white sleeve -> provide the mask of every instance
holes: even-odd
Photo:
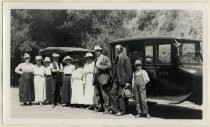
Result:
[[[135,82],[134,78],[134,74],[133,72],[132,83],[132,89],[134,86]]]
[[[149,77],[146,71],[144,69],[143,73],[144,72],[143,74],[146,85],[150,80]]]
[[[22,63],[21,63],[15,68],[15,72],[19,74],[23,73],[22,72]],[[21,71],[20,72],[20,70],[21,70]]]
[[[63,70],[64,69],[62,63],[60,63],[60,69]]]

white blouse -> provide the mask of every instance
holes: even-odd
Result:
[[[72,79],[81,79],[82,81],[83,75],[83,69],[82,68],[79,68],[75,69],[72,73]]]
[[[64,68],[63,72],[65,73],[63,74],[73,74],[71,73],[75,70],[75,66],[71,64],[70,65],[66,65]]]
[[[45,69],[43,65],[40,66],[34,65],[34,75],[39,75],[44,76],[45,72]]]
[[[20,63],[16,68],[15,70],[20,70],[24,73],[25,72],[32,72],[33,74],[34,69],[34,65],[31,63]]]
[[[94,70],[94,68],[95,62],[90,62],[92,63],[87,63],[85,64],[83,69],[84,75],[91,74],[93,74]]]
[[[48,67],[45,67],[45,74],[47,75],[51,75],[52,74],[51,70],[53,67],[52,63],[50,63]]]

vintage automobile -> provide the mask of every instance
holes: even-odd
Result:
[[[83,62],[84,64],[84,57],[85,53],[90,52],[94,53],[93,52],[95,51],[91,50],[77,47],[46,47],[48,48],[40,49],[39,53],[44,56],[48,56],[52,57],[50,56],[54,53],[58,53],[62,56],[59,59],[59,61],[63,61],[62,60],[66,55],[70,55],[71,57],[75,59],[76,58]]]
[[[147,89],[148,101],[156,102],[169,103],[177,104],[187,100],[200,105],[202,104],[203,95],[202,88],[203,90],[202,83],[202,60],[201,45],[200,47],[201,40],[190,39],[171,37],[144,37],[140,38],[128,38],[116,40],[110,42],[110,49],[112,62],[115,57],[115,45],[120,44],[124,47],[124,51],[129,57],[134,71],[134,60],[138,59],[142,60],[142,66],[148,73],[151,80],[147,85]]]

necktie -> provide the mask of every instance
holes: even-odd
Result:
[[[115,61],[117,65],[119,58],[119,56],[117,56]]]

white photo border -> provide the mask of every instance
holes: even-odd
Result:
[[[208,39],[208,34],[209,36],[208,29],[208,6],[204,3],[71,3],[65,2],[61,3],[55,2],[4,2],[3,5],[3,120],[4,124],[27,124],[25,125],[32,124],[36,124],[41,125],[39,124],[68,125],[149,125],[153,126],[162,125],[177,125],[175,126],[184,125],[191,126],[206,125],[208,124],[209,114],[208,106],[209,102],[208,92],[209,86],[208,87],[209,82],[208,80],[209,74],[208,69],[209,71],[208,63],[209,65],[208,53],[209,55],[208,48],[209,50]],[[140,10],[152,10],[156,9],[167,10],[175,9],[190,10],[199,10],[203,11],[203,109],[202,113],[203,115],[201,120],[164,120],[166,119],[160,120],[155,120],[151,119],[149,120],[123,119],[39,119],[33,118],[35,119],[23,118],[10,118],[10,75],[10,59],[10,22],[11,16],[10,9],[73,9],[71,10],[78,9],[120,9],[135,10],[133,9]]]

